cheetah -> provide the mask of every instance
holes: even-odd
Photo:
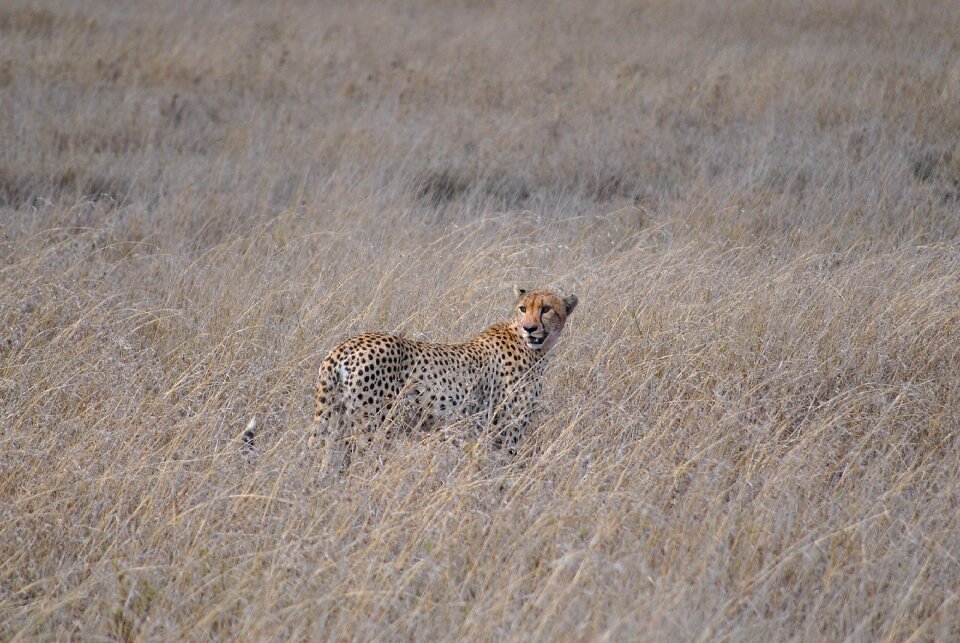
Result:
[[[335,347],[321,363],[315,395],[314,431],[310,443],[325,442],[345,428],[346,454],[373,443],[372,433],[388,419],[401,415],[405,425],[427,430],[459,419],[472,418],[492,430],[492,447],[513,457],[540,397],[547,354],[554,348],[579,299],[574,295],[563,297],[549,290],[527,290],[514,286],[513,320],[496,324],[466,342],[454,344],[429,343],[381,333],[368,333],[350,338]]]

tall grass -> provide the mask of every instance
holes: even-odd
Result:
[[[960,638],[960,149],[960,5],[954,2],[585,2],[111,3],[13,1],[0,6],[0,460],[0,639],[230,639],[788,639],[920,640]],[[483,442],[447,433],[396,439],[383,464],[361,459],[340,477],[306,447],[314,371],[327,350],[348,335],[374,328],[443,342],[464,339],[507,315],[514,283],[576,292],[581,301],[552,360],[541,413],[512,465],[496,466]],[[242,431],[255,416],[259,431],[253,452],[243,451]]]

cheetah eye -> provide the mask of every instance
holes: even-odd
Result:
[[[551,307],[549,306],[543,306],[542,309],[542,314],[545,314],[550,312],[551,311]]]
[[[519,309],[520,312],[526,312],[526,307],[524,306],[520,306]]]

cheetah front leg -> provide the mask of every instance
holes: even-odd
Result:
[[[532,404],[523,400],[518,396],[513,396],[497,407],[492,419],[493,437],[492,446],[501,454],[505,453],[509,459],[514,458],[518,452],[519,446],[535,410]]]

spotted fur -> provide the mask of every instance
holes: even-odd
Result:
[[[356,449],[372,442],[372,434],[389,417],[425,429],[463,418],[473,418],[492,429],[494,447],[514,455],[542,391],[542,379],[548,352],[556,345],[568,317],[579,301],[574,294],[564,298],[548,290],[526,291],[515,286],[514,320],[493,325],[471,340],[457,344],[436,344],[380,333],[369,333],[353,337],[336,346],[321,363],[315,396],[314,437],[325,441],[345,427],[347,444]]]

